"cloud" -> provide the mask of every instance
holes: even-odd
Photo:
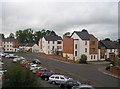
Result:
[[[3,2],[2,5],[2,32],[6,34],[9,34],[9,32],[14,32],[17,30],[28,28],[32,28],[35,31],[40,30],[44,28],[45,29],[53,30],[58,33],[57,34],[62,36],[66,31],[68,31],[72,32],[75,30],[80,30],[80,32],[82,28],[86,28],[89,32],[93,34],[100,39],[107,37],[109,37],[113,39],[117,39],[118,37],[117,33],[118,33],[118,10],[118,3],[116,2],[38,2],[40,3],[36,2]]]

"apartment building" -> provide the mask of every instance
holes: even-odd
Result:
[[[96,61],[98,58],[98,54],[97,56],[98,52],[98,39],[93,35],[88,33],[88,31],[84,29],[85,30],[79,31],[74,31],[70,37],[65,36],[63,39],[63,56],[65,57],[67,56],[68,58],[73,60],[74,59],[75,61],[79,61],[82,56],[86,56],[87,57],[87,61]]]
[[[118,56],[119,46],[119,45],[117,41],[111,41],[111,40],[107,38],[108,39],[102,40],[101,39],[98,43],[98,50],[99,48],[98,52],[98,56],[99,60],[112,59],[114,59],[117,54]]]
[[[7,38],[3,39],[2,43],[3,49],[4,47],[5,52],[16,52],[18,47],[19,47],[18,40],[17,40],[13,38]]]
[[[63,51],[63,41],[61,37],[59,36],[45,36],[39,40],[40,52],[42,52],[46,54],[55,54],[57,51],[59,53]],[[61,55],[61,54],[60,53],[60,55]]]

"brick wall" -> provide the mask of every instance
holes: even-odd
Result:
[[[63,39],[63,53],[75,54],[74,53],[74,40],[68,36],[64,36]]]

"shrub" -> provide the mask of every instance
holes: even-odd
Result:
[[[33,87],[37,85],[37,81],[35,80],[37,80],[35,75],[31,72],[30,73],[29,69],[23,68],[20,64],[19,62],[15,63],[14,63],[7,68],[7,72],[5,73],[3,81],[3,85],[1,86],[6,87]]]
[[[78,62],[87,64],[87,56],[86,55],[82,55],[80,61]]]
[[[80,61],[80,63],[84,63],[87,64],[87,58],[81,58]]]

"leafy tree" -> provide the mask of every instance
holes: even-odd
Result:
[[[29,29],[25,29],[22,31],[23,30],[16,31],[16,36],[20,44],[21,43],[32,43],[33,41],[33,30],[30,29],[32,28],[27,28]]]
[[[28,70],[30,69],[23,68],[18,61],[17,63],[15,63],[11,65],[7,68],[7,71],[4,76],[3,83],[3,88],[6,87],[33,87],[37,86],[37,80],[36,82],[37,78],[33,73]]]
[[[38,44],[40,38],[42,38],[44,36],[54,36],[57,34],[53,31],[42,29],[41,31],[37,31],[34,33],[33,34],[33,30],[30,29],[32,28],[29,28],[27,29],[16,31],[16,38],[18,39],[19,43],[33,43],[34,42]]]
[[[70,32],[67,32],[63,35],[65,36],[70,35]]]

